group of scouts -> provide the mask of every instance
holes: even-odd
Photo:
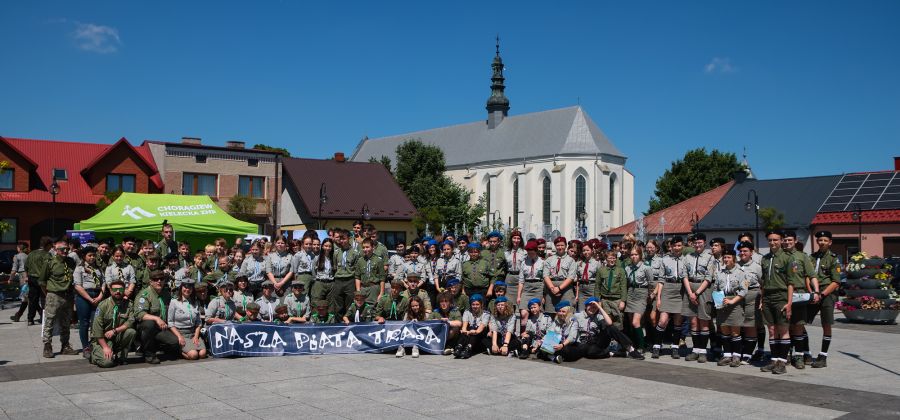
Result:
[[[159,243],[126,237],[118,246],[108,241],[80,248],[76,242],[41,240],[41,248],[28,254],[24,264],[29,286],[33,283],[38,295],[28,298],[32,311],[44,296],[44,357],[54,357],[50,338],[55,324],[60,325],[61,354],[82,354],[101,368],[126,363],[126,354],[135,347],[148,363],[159,363],[158,352],[190,359],[206,358],[205,326],[218,322],[329,323],[442,320],[450,326],[446,354],[465,359],[481,352],[519,358],[537,357],[559,362],[619,355],[642,360],[646,348],[658,359],[666,344],[675,359],[687,350],[681,325],[688,326],[693,347],[685,360],[706,363],[710,337],[719,355],[718,364],[736,367],[761,358],[767,324],[772,362],[761,369],[782,374],[792,348],[794,367],[825,367],[840,265],[829,249],[831,233],[817,232],[818,251],[811,256],[795,250],[796,235],[790,232],[768,232],[771,252],[765,256],[755,253],[752,235],[744,234],[733,248],[716,237],[708,250],[704,234],[694,234],[688,251],[681,237],[673,237],[661,246],[654,240],[643,243],[627,237],[612,247],[596,239],[584,242],[557,237],[550,248],[544,239],[525,239],[514,230],[507,241],[496,231],[475,242],[466,237],[425,238],[409,246],[399,243],[393,256],[378,239],[375,227],[357,222],[352,230],[334,229],[322,240],[313,230],[292,241],[281,237],[230,246],[222,238],[192,254],[189,244],[175,241],[172,226],[164,225]],[[812,361],[804,325],[821,311],[825,337],[817,359]],[[73,307],[77,313],[82,351],[70,346],[68,329]],[[713,292],[719,292],[724,298],[714,306]],[[557,342],[543,342],[549,331]],[[402,358],[407,352],[400,346],[395,354]],[[412,357],[419,357],[418,348],[412,347]]]

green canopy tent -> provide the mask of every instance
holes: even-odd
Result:
[[[161,237],[161,227],[164,222],[171,224],[175,231],[175,240],[189,242],[193,251],[217,238],[222,236],[232,244],[235,238],[258,233],[257,225],[236,219],[224,211],[207,196],[156,194],[122,193],[120,197],[96,215],[75,225],[74,230],[93,231],[98,239],[109,237],[119,240],[125,236],[133,236],[137,238],[158,241]]]

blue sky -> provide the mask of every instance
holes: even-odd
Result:
[[[547,2],[112,2],[0,2],[0,80],[4,89],[0,107],[0,136],[110,142],[124,136],[136,144],[146,139],[176,140],[183,136],[200,136],[206,144],[221,145],[233,139],[286,147],[297,157],[328,157],[338,150],[350,154],[362,136],[376,137],[484,119],[495,33],[500,33],[512,115],[580,104],[629,159],[627,166],[636,176],[635,210],[645,211],[657,177],[688,149],[701,146],[738,153],[746,146],[751,165],[760,179],[892,169],[892,156],[900,155],[900,1],[861,1]]]

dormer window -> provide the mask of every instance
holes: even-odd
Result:
[[[66,169],[53,168],[53,179],[58,180],[68,180],[67,172]]]
[[[206,163],[207,161],[207,155],[195,155],[195,162],[198,163]]]

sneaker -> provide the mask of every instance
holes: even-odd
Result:
[[[563,360],[562,356],[558,355],[552,357],[552,361],[557,364],[561,364],[563,361]]]
[[[717,366],[725,366],[730,365],[730,364],[732,360],[731,358],[727,358],[723,357],[717,362]]]
[[[823,368],[827,367],[827,357],[825,356],[819,355],[816,359],[816,360],[811,363],[811,367],[814,368]]]
[[[82,353],[72,348],[70,344],[64,344],[62,347],[60,354],[65,355],[77,355]]]
[[[404,357],[405,353],[405,350],[401,345],[397,350],[395,354],[396,358],[400,358]]]
[[[776,364],[776,362],[774,361],[770,361],[768,364],[760,368],[760,371],[763,372],[772,372]]]
[[[443,355],[450,355],[454,353],[454,350],[449,348],[447,348],[443,350]]]
[[[811,355],[812,354],[805,353],[803,356],[803,361],[804,365],[810,365],[813,363],[813,359]]]
[[[419,348],[414,346],[412,349],[412,357],[414,358],[418,358],[420,355]]]
[[[729,365],[730,367],[735,368],[741,366],[743,362],[740,356],[733,356]]]
[[[628,353],[628,357],[632,359],[639,360],[644,360],[645,358],[643,354],[637,350],[633,350],[629,352]]]
[[[708,361],[707,354],[705,353],[701,354],[698,355],[697,362],[700,363],[705,363]]]
[[[773,375],[774,374],[782,374],[786,373],[786,363],[783,361],[779,361],[775,363],[775,365],[772,370]]]
[[[654,347],[651,351],[651,358],[654,359],[659,359],[660,353],[660,348]]]
[[[46,343],[45,345],[44,343],[43,356],[45,358],[54,358],[55,356],[52,349],[52,345],[50,343]]]
[[[803,361],[803,357],[801,356],[794,356],[791,361],[791,365],[797,369],[805,369],[805,365]]]
[[[84,359],[90,359],[91,355],[91,351],[90,347],[88,347],[84,349],[83,350],[82,354]]]
[[[689,361],[687,362],[693,361],[697,361],[699,358],[699,353],[695,353],[693,352],[691,353],[685,357],[685,361]]]

